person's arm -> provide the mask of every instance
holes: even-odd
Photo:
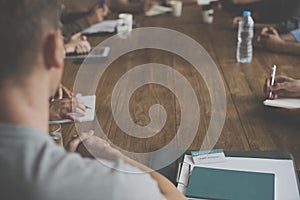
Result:
[[[85,147],[82,145],[79,146],[78,150],[81,154],[90,157],[92,156],[87,152],[86,148],[93,152],[93,156],[97,157],[98,158],[110,159],[114,159],[118,158],[123,160],[130,165],[134,166],[147,173],[155,180],[156,180],[159,188],[161,192],[164,196],[166,200],[181,200],[186,199],[182,193],[166,178],[157,172],[149,168],[144,165],[133,160],[129,158],[117,150],[111,147],[108,142],[98,137],[94,136],[92,136],[84,141]],[[78,139],[74,141],[75,145],[74,144],[70,144],[71,148],[73,149],[77,149],[77,145],[79,145],[79,141]]]
[[[258,38],[258,43],[263,47],[275,52],[282,53],[287,53],[296,55],[300,55],[300,43],[296,42],[291,42],[291,40],[293,40],[291,35],[285,35],[283,39],[278,33],[275,28],[271,27],[266,27],[264,28],[263,28],[259,37]]]

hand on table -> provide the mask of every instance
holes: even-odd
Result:
[[[280,75],[282,76],[276,76],[275,78],[275,82],[274,86],[271,86],[270,83],[270,78],[266,79],[265,85],[264,86],[264,90],[265,94],[269,97],[269,92],[272,91],[273,93],[271,99],[282,98],[286,97],[287,98],[300,98],[300,80],[294,79],[290,77],[284,76]]]
[[[273,51],[281,51],[281,49],[285,42],[280,36],[276,29],[272,27],[266,27],[264,28],[263,28],[260,34],[257,39],[258,44],[261,46]]]
[[[50,102],[49,112],[49,116],[50,120],[57,120],[66,119],[70,119],[76,122],[79,122],[79,120],[74,114],[74,113],[77,115],[84,116],[86,111],[86,107],[85,106],[82,102],[75,98],[64,98],[62,99],[58,99]]]
[[[81,33],[76,33],[78,34],[73,35],[68,42],[64,44],[66,54],[70,53],[85,54],[89,53],[91,50],[91,46],[89,42],[88,41],[86,36],[82,36]]]

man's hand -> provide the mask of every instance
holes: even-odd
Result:
[[[105,16],[107,16],[109,11],[108,7],[105,3],[103,8],[98,7],[100,6],[98,5],[97,5],[91,9],[90,13],[87,17],[87,20],[90,25],[92,25],[103,21]]]
[[[86,36],[82,36],[81,33],[76,33],[78,34],[73,35],[68,42],[64,44],[66,54],[69,53],[86,54],[90,52],[91,50],[91,46],[89,42],[88,41]]]
[[[72,139],[67,143],[66,147],[65,147],[68,152],[73,152],[77,151],[78,148],[81,143],[86,140],[90,138],[94,135],[94,131],[90,130],[91,131],[81,133],[77,135],[74,135]]]
[[[300,80],[294,79],[290,77],[284,76],[276,76],[275,78],[275,82],[274,86],[272,86],[270,85],[270,81],[269,77],[268,80],[267,78],[264,87],[264,91],[267,96],[269,96],[269,94],[272,90],[272,95],[271,99],[282,98],[286,97],[295,98],[300,98]]]
[[[285,42],[280,36],[276,30],[275,28],[271,27],[266,27],[264,28],[263,28],[260,34],[257,39],[258,44],[268,49],[276,52],[280,52],[282,47],[283,46]]]
[[[54,99],[70,98],[72,98],[74,96],[73,92],[72,92],[64,86],[61,84],[60,85],[57,90],[56,95],[55,93]]]
[[[75,115],[85,116],[86,109],[85,105],[82,102],[75,98],[64,98],[62,99],[58,99],[50,102],[50,108],[49,110],[50,120],[57,120],[66,119],[70,119],[74,121],[78,122],[79,120]]]

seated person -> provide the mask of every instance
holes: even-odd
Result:
[[[264,90],[265,94],[269,97],[269,93],[272,92],[272,96],[271,99],[282,98],[300,98],[300,81],[299,79],[295,79],[287,76],[280,75],[275,77],[275,83],[272,87],[270,84],[270,78],[267,78],[264,86]]]
[[[87,12],[79,13],[75,13],[68,11],[68,10],[63,4],[64,0],[60,0],[61,4],[61,10],[62,32],[65,37],[69,37],[87,28],[92,25],[103,21],[105,16],[107,16],[109,11],[108,7],[105,3],[102,9],[99,6],[99,4],[95,5],[92,9]]]
[[[261,28],[267,26],[272,26],[276,28],[280,33],[286,33],[290,31],[295,29],[300,28],[300,0],[292,0],[288,1],[282,0],[224,0],[221,2],[230,2],[231,5],[224,6],[230,8],[239,5],[241,9],[235,9],[237,14],[241,16],[242,10],[248,10],[252,11],[252,15],[255,21],[255,28]],[[237,23],[242,17],[235,17],[232,22],[232,27],[235,28],[237,27]]]
[[[287,34],[285,34],[279,35],[275,28],[271,27],[266,27],[264,28],[263,28],[257,40],[260,45],[265,48],[272,51],[280,53],[285,53],[297,55],[300,55],[300,29],[294,30]]]
[[[49,99],[56,91],[60,84],[64,66],[64,51],[62,37],[59,27],[56,1],[50,0],[1,0],[0,5],[0,26],[5,28],[0,33],[0,40],[5,49],[0,55],[0,103],[5,106],[0,106],[0,184],[1,188],[0,199],[18,200],[23,199],[40,200],[44,199],[51,200],[61,199],[66,200],[101,199],[109,200],[114,199],[130,200],[135,199],[152,200],[167,199],[186,199],[172,183],[158,173],[149,169],[145,166],[130,159],[119,152],[102,139],[93,135],[93,131],[79,134],[80,136],[73,139],[68,147],[71,152],[76,150],[83,139],[87,148],[96,150],[97,160],[83,157],[76,153],[69,153],[55,143],[48,135]],[[112,164],[113,168],[107,167],[103,162]]]

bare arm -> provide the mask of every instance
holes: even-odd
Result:
[[[122,159],[127,163],[138,168],[143,171],[148,172],[151,177],[155,180],[157,181],[159,189],[164,196],[166,200],[181,200],[186,199],[182,193],[178,191],[176,187],[166,178],[157,172],[138,162],[129,158],[117,150],[113,148],[104,140],[98,137],[94,136],[93,136],[85,141],[84,140],[85,146],[84,148],[83,145],[79,145],[78,151],[83,155],[91,157],[90,156],[90,155],[86,150],[85,148],[86,147],[93,152],[93,155],[99,158],[109,159],[118,158]]]

